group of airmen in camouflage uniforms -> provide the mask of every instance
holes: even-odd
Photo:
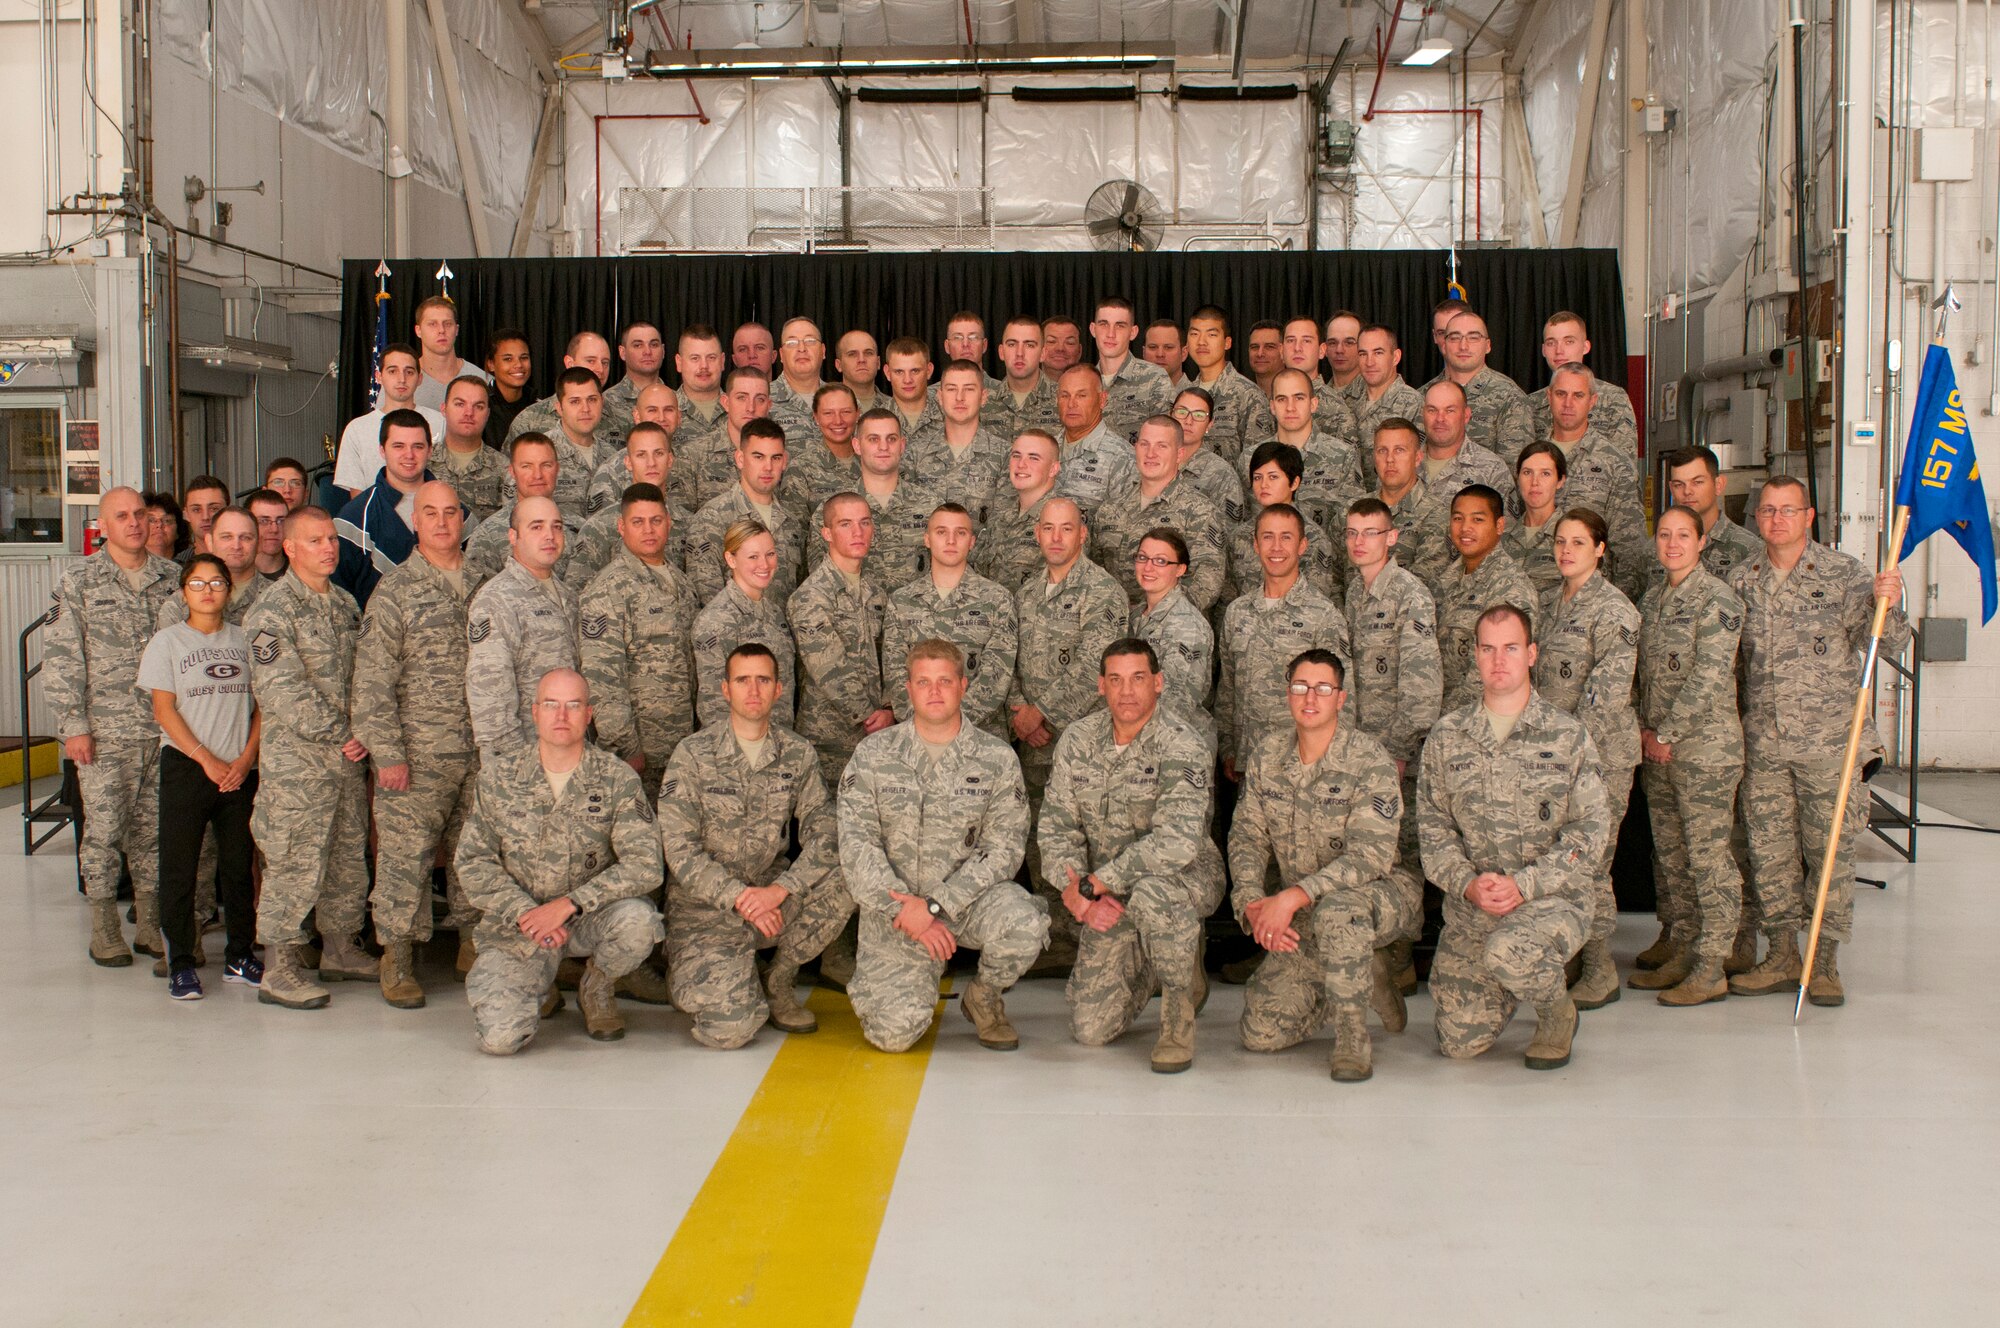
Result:
[[[990,380],[984,322],[954,315],[938,382],[923,341],[842,335],[832,382],[813,321],[737,329],[732,368],[711,328],[683,329],[669,388],[658,330],[638,322],[618,339],[626,376],[606,391],[610,347],[580,333],[549,399],[516,408],[505,458],[466,459],[497,386],[472,373],[439,384],[447,445],[415,409],[378,412],[383,468],[344,510],[378,490],[384,506],[362,522],[294,501],[283,525],[284,571],[237,578],[264,746],[253,828],[262,855],[260,1000],[292,1009],[326,1006],[328,979],[374,980],[391,1006],[424,1005],[413,951],[431,937],[436,865],[482,1052],[518,1052],[573,988],[592,1038],[622,1037],[618,997],[680,1007],[702,1046],[740,1048],[767,1022],[794,1034],[817,1027],[796,991],[806,964],[844,985],[869,1043],[900,1052],[931,1028],[940,977],[961,946],[980,954],[958,1004],[987,1048],[1018,1046],[1003,996],[1024,974],[1066,972],[1072,1036],[1090,1046],[1114,1041],[1160,996],[1155,1071],[1187,1069],[1206,992],[1204,924],[1223,902],[1255,947],[1239,1035],[1247,1048],[1277,1052],[1332,1029],[1335,1080],[1372,1074],[1368,1013],[1401,1032],[1427,910],[1443,915],[1429,980],[1445,1055],[1487,1051],[1523,1003],[1536,1012],[1529,1067],[1567,1064],[1581,1011],[1618,999],[1611,865],[1636,772],[1651,814],[1661,931],[1630,981],[1672,1007],[1797,988],[1837,1005],[1862,816],[1848,816],[1817,966],[1802,975],[1799,937],[1825,843],[1872,600],[1902,587],[1815,540],[1802,484],[1773,475],[1754,497],[1755,535],[1727,517],[1716,457],[1696,447],[1666,459],[1672,505],[1648,535],[1630,400],[1591,373],[1582,319],[1560,312],[1544,330],[1551,386],[1531,395],[1489,365],[1486,322],[1454,300],[1432,322],[1446,371],[1419,389],[1403,382],[1397,334],[1347,313],[1289,322],[1255,380],[1232,367],[1229,318],[1205,305],[1168,339],[1184,362],[1140,359],[1131,304],[1113,298],[1093,310],[1094,366],[1069,319],[1007,321]],[[105,548],[67,571],[47,621],[46,689],[83,790],[82,860],[98,964],[131,963],[116,913],[121,864],[132,870],[141,951],[161,953],[154,863],[158,733],[132,683],[140,648],[174,610],[175,566],[147,553],[136,493],[104,496]],[[375,538],[386,510],[410,536],[400,563]],[[336,574],[360,562],[377,572],[351,594]]]

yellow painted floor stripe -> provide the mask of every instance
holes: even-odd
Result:
[[[845,996],[818,989],[806,1001],[820,1022],[817,1034],[787,1038],[627,1318],[627,1328],[704,1323],[831,1326],[852,1323],[936,1037],[936,1025],[912,1050],[896,1056],[868,1047]]]
[[[53,742],[42,742],[31,747],[28,765],[33,777],[40,779],[56,773],[61,765],[60,745]],[[22,757],[20,748],[0,754],[0,787],[9,787],[22,782]]]

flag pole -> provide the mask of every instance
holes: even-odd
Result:
[[[1888,598],[1876,596],[1869,644],[1851,716],[1842,772],[1822,861],[1794,1010],[1794,1023],[1800,1019],[1820,940],[1829,888],[1837,863],[1837,853],[1871,695],[1871,686],[1886,617],[1894,602]],[[1900,566],[1900,549],[1909,521],[1909,508],[1897,506],[1889,548],[1890,565],[1882,570],[1895,571]]]

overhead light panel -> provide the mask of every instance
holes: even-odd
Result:
[[[1450,55],[1455,48],[1451,42],[1440,39],[1422,40],[1416,49],[1402,61],[1402,65],[1414,67],[1427,67],[1436,65]]]
[[[1045,45],[1012,44],[968,53],[966,47],[833,47],[667,50],[648,51],[643,70],[656,78],[773,76],[816,77],[1076,72],[1136,72],[1173,67],[1171,48],[1077,43]]]

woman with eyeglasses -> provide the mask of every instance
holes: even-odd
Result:
[[[179,503],[170,492],[148,492],[142,496],[146,511],[147,551],[154,556],[171,560],[184,548],[183,537],[184,526]]]
[[[137,686],[150,691],[154,717],[161,730],[159,797],[159,867],[161,923],[167,946],[169,994],[175,1000],[198,1000],[204,995],[197,969],[196,877],[204,835],[212,830],[217,854],[217,892],[226,930],[224,981],[255,987],[262,981],[262,967],[252,951],[255,934],[250,819],[256,787],[260,721],[250,683],[251,656],[244,629],[224,620],[232,585],[230,571],[217,555],[196,553],[180,573],[188,620],[162,628],[143,650]]]
[[[1737,702],[1737,654],[1743,619],[1742,599],[1701,565],[1706,540],[1699,517],[1688,507],[1671,507],[1659,515],[1654,542],[1665,577],[1642,596],[1638,680],[1638,714],[1643,761],[1641,776],[1653,829],[1660,940],[1639,958],[1642,968],[1655,965],[1630,979],[1634,989],[1659,990],[1662,1005],[1687,1006],[1725,999],[1730,991],[1723,966],[1736,940],[1744,884],[1729,841],[1745,755]]]
[[[1174,399],[1171,414],[1184,430],[1179,469],[1189,482],[1218,506],[1231,526],[1241,522],[1248,514],[1244,485],[1235,467],[1212,447],[1203,445],[1215,421],[1215,403],[1209,392],[1199,387],[1182,387]]]
[[[772,715],[774,721],[791,728],[794,704],[795,646],[780,598],[767,593],[779,563],[775,539],[763,524],[748,517],[733,522],[724,534],[724,559],[730,579],[696,618],[692,633],[696,713],[700,726],[706,728],[727,722],[729,710],[721,689],[729,653],[742,644],[755,641],[769,648],[776,659],[781,690]]]
[[[1213,750],[1215,739],[1214,721],[1206,706],[1214,679],[1214,635],[1208,621],[1179,588],[1189,568],[1189,549],[1180,532],[1168,527],[1154,527],[1142,537],[1135,558],[1135,574],[1143,595],[1143,607],[1133,622],[1134,634],[1153,647],[1164,677],[1163,702],[1168,709],[1197,730]]]
[[[1524,509],[1519,516],[1511,516],[1501,538],[1503,545],[1522,568],[1544,603],[1565,585],[1565,577],[1556,564],[1554,548],[1558,509],[1568,477],[1568,464],[1561,448],[1545,440],[1525,446],[1515,463],[1516,497],[1510,506]]]
[[[1536,623],[1537,656],[1531,675],[1536,690],[1545,700],[1579,719],[1598,749],[1607,801],[1607,835],[1593,890],[1589,934],[1580,953],[1582,969],[1570,992],[1579,1009],[1597,1009],[1618,999],[1620,978],[1609,947],[1618,914],[1610,871],[1640,757],[1638,723],[1631,703],[1640,629],[1639,611],[1602,574],[1610,534],[1603,518],[1590,508],[1575,507],[1548,522],[1553,562],[1561,577],[1557,588],[1545,596]]]

